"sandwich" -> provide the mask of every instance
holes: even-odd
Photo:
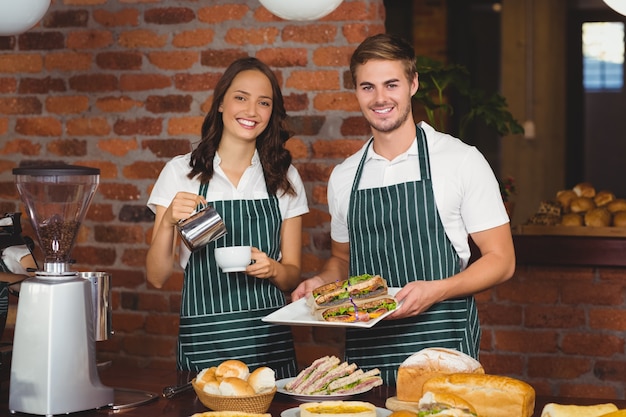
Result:
[[[416,415],[419,417],[476,417],[477,415],[473,406],[468,402],[457,395],[441,393],[436,394],[432,392],[425,392],[418,404],[419,410]]]
[[[344,322],[348,323],[361,322],[366,322],[370,320],[375,319],[388,312],[395,310],[397,307],[397,300],[389,295],[369,300],[351,301],[338,305],[318,310],[315,315],[323,321],[332,322]]]
[[[375,369],[365,372],[357,367],[356,364],[349,364],[346,362],[341,362],[336,356],[326,356],[316,360],[308,367],[304,369],[292,380],[284,386],[285,391],[302,395],[310,395],[351,394],[365,391],[376,386],[382,385],[383,382],[378,369]]]
[[[540,417],[597,417],[601,416],[603,417],[608,414],[619,410],[616,405],[612,403],[607,403],[588,405],[575,405],[565,404],[549,403],[544,406]]]
[[[387,294],[388,290],[387,283],[381,276],[377,275],[363,274],[364,275],[354,276],[347,279],[323,285],[317,288],[312,291],[311,303],[313,308],[329,307],[344,303],[350,300],[356,300],[365,299]]]

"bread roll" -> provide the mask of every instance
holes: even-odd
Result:
[[[570,190],[562,190],[557,192],[556,197],[557,202],[560,204],[564,212],[568,212],[570,207],[571,201],[578,196],[573,190],[569,189]]]
[[[599,207],[590,210],[585,213],[584,218],[584,222],[586,226],[593,227],[605,227],[610,226],[611,222],[611,213],[604,207]]]
[[[196,381],[200,384],[203,384],[209,381],[217,380],[216,379],[215,375],[216,369],[216,367],[209,367],[211,368],[206,368],[202,370],[198,373],[196,377]]]
[[[219,391],[221,395],[226,396],[250,396],[256,394],[253,388],[244,380],[237,377],[226,377],[222,379],[219,385]]]
[[[215,379],[207,381],[202,385],[202,390],[208,394],[215,395],[221,395],[220,388],[219,389],[220,384],[217,380],[217,379],[213,378]]]
[[[626,409],[622,409],[602,415],[601,417],[626,417]]]
[[[588,197],[577,197],[571,201],[570,206],[570,211],[574,213],[583,213],[595,208],[595,204],[592,198]]]
[[[615,405],[611,403],[584,406],[578,405],[565,405],[553,403],[549,403],[544,406],[540,417],[598,417],[611,412],[618,410],[618,409]]]
[[[268,392],[272,391],[276,386],[275,371],[268,367],[259,367],[252,372],[249,376],[247,381],[257,394]]]
[[[566,213],[568,214],[564,214],[561,218],[560,225],[563,226],[583,226],[584,222],[583,221],[583,217],[581,214],[575,213]]]
[[[301,404],[299,405],[300,417],[376,417],[376,407],[371,403],[359,401],[323,401],[321,402],[312,402]]]
[[[423,386],[424,391],[431,391],[435,393],[447,393],[457,395],[472,404],[476,410],[478,416],[499,417],[529,417],[534,413],[535,391],[530,385],[522,381],[509,377],[485,374],[456,373],[432,378],[426,381]]]
[[[596,195],[596,191],[592,184],[588,182],[583,182],[578,184],[573,187],[573,191],[580,197],[585,197],[592,198]]]
[[[615,200],[615,196],[613,193],[609,191],[604,190],[597,193],[594,198],[594,203],[599,207],[604,206],[611,202],[611,201]]]
[[[236,377],[246,381],[249,376],[249,369],[247,365],[243,362],[238,360],[226,360],[218,365],[215,371],[215,376],[218,381],[228,377]]]
[[[626,211],[626,199],[616,199],[611,202],[607,204],[607,209],[612,213],[614,213],[620,211]]]
[[[612,225],[618,227],[626,227],[626,211],[620,211],[613,214]]]
[[[476,360],[468,355],[453,349],[441,348],[426,348],[415,353],[405,360],[399,367],[396,385],[397,396],[398,400],[410,402],[413,401],[418,402],[423,395],[422,387],[425,381],[434,376],[461,372],[472,373],[485,373],[482,365]]]

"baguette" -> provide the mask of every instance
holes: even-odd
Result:
[[[496,417],[529,417],[534,413],[535,391],[530,385],[522,381],[509,377],[485,374],[465,373],[456,373],[447,375],[434,377],[426,381],[423,386],[424,392],[443,393],[453,394],[462,398],[474,406],[479,416]]]

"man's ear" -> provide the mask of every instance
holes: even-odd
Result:
[[[419,85],[418,74],[416,71],[415,74],[411,83],[411,96],[412,96],[418,91]]]

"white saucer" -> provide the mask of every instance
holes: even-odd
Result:
[[[246,267],[233,267],[231,268],[221,268],[222,272],[227,272],[225,273],[232,272],[242,272],[246,270]]]

